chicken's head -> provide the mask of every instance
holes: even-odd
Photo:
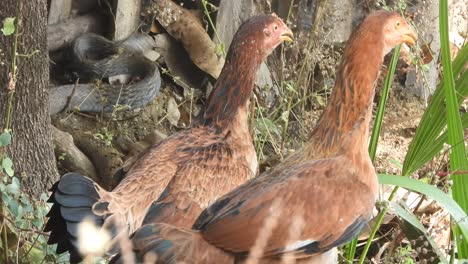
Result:
[[[416,41],[417,37],[415,32],[404,18],[399,15],[398,13],[394,12],[385,11],[381,10],[374,13],[370,15],[366,20],[376,20],[374,25],[382,25],[380,26],[383,30],[383,41],[385,53],[389,51],[399,44],[405,43],[409,45],[414,45]]]
[[[243,24],[241,26],[234,37],[230,47],[237,49],[240,48],[248,52],[260,54],[264,57],[268,56],[275,48],[283,42],[293,42],[293,33],[277,15],[272,14],[270,15],[258,15],[250,19]]]

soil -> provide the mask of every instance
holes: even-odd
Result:
[[[423,101],[416,97],[409,95],[402,90],[402,87],[397,87],[395,90],[391,91],[384,115],[384,120],[376,154],[376,160],[375,164],[377,172],[395,174],[400,174],[401,170],[395,163],[402,165],[409,145],[410,144],[420,120],[424,112],[425,105]]]

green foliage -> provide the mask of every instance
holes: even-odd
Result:
[[[216,38],[218,43],[215,50],[216,54],[226,57],[226,49],[224,44],[220,38],[216,28],[211,17],[211,12],[207,9],[209,8],[213,10],[216,10],[216,6],[215,6],[207,1],[209,0],[202,0],[201,3],[202,4],[204,13],[209,23],[209,24],[214,31]]]
[[[460,227],[465,238],[468,239],[468,217],[467,215],[457,202],[453,200],[450,196],[442,191],[436,187],[431,185],[412,178],[392,175],[383,174],[379,174],[379,183],[382,184],[396,185],[415,192],[421,193],[434,200],[435,201],[450,214],[455,221]]]
[[[1,134],[0,135],[0,147],[3,147],[8,145],[11,144],[11,133],[10,135],[9,131],[6,131]]]
[[[106,129],[101,133],[96,133],[95,132],[94,137],[101,140],[105,143],[106,146],[111,146],[112,144],[113,136],[114,136],[112,132],[111,132]]]
[[[452,64],[448,55],[444,66],[449,65],[444,71],[444,78],[438,86],[422,118],[412,142],[409,147],[408,151],[403,164],[402,175],[408,176],[422,167],[428,162],[441,153],[444,145],[450,141],[449,133],[453,133],[458,135],[452,135],[452,149],[450,161],[457,160],[459,165],[454,167],[450,166],[452,172],[459,170],[466,171],[466,167],[463,165],[466,159],[466,155],[463,136],[463,127],[467,128],[468,122],[467,114],[461,116],[458,110],[462,101],[468,94],[468,74],[464,65],[468,59],[468,47],[466,44],[459,53],[457,57]],[[453,175],[454,185],[452,190],[455,201],[463,200],[464,202],[459,203],[458,209],[463,208],[466,213],[468,202],[466,198],[468,182],[461,182],[467,178],[460,175]],[[387,210],[385,207],[378,216],[376,225],[372,231],[377,231],[383,217]],[[370,237],[362,255],[359,263],[363,263],[368,247],[376,232],[373,232]],[[463,226],[460,231],[466,236],[466,226]],[[389,199],[391,201],[398,188],[395,188]],[[454,150],[455,145],[459,152],[453,156]],[[418,189],[413,189],[417,192],[424,193]],[[446,19],[446,14],[441,14],[441,21],[443,15]],[[442,38],[445,38],[444,34],[441,29]],[[456,192],[460,194],[457,200]],[[465,257],[463,253],[458,256]],[[452,126],[446,126],[451,122]],[[461,221],[462,225],[467,223]],[[448,33],[448,28],[444,30]],[[463,213],[462,209],[459,213]]]
[[[13,17],[8,17],[3,20],[3,26],[1,30],[4,35],[7,36],[12,35],[15,31],[15,18]]]
[[[413,256],[414,255],[418,254],[417,253],[414,249],[412,249],[410,245],[405,246],[407,247],[400,247],[398,248],[396,253],[394,262],[392,263],[407,264],[416,264],[416,262]]]
[[[11,77],[8,96],[6,116],[4,124],[4,130],[0,134],[0,243],[0,263],[50,263],[65,262],[68,258],[65,253],[60,257],[55,256],[55,247],[47,246],[47,235],[42,232],[45,217],[49,209],[46,202],[47,196],[44,192],[39,199],[32,198],[27,195],[22,188],[20,179],[14,172],[12,159],[6,155],[6,147],[11,144],[12,140],[10,125],[10,121],[13,114],[13,98],[17,72],[17,68],[16,63],[17,57],[29,57],[37,53],[37,50],[27,55],[17,53],[17,38],[15,36],[13,46],[13,58],[11,63],[10,72]],[[3,20],[3,26],[0,30],[6,37],[17,33],[15,18],[9,17]]]
[[[276,124],[271,120],[267,118],[261,118],[263,119],[259,119],[255,120],[254,128],[255,134],[260,135],[266,135],[270,133],[274,133],[273,134],[278,136],[280,135],[280,131]]]
[[[439,263],[448,264],[448,261],[446,260],[444,252],[441,250],[423,225],[419,220],[415,214],[403,203],[398,203],[392,202],[391,207],[394,211],[396,215],[402,219],[400,226],[406,236],[408,240],[415,242],[416,239],[420,240],[421,236],[423,236],[424,242],[421,244],[427,243],[431,250],[438,258],[437,260]]]
[[[4,157],[0,165],[0,170],[4,170],[5,173],[9,176],[13,176],[14,173],[13,168],[13,164],[12,160],[8,157]]]
[[[0,172],[4,171],[8,176],[13,176],[14,173],[13,168],[13,163],[11,159],[0,153]],[[12,143],[11,142],[11,135],[8,131],[4,131],[0,136],[0,148],[3,147],[7,146]]]
[[[379,103],[377,112],[370,141],[369,148],[369,154],[372,161],[374,161],[377,148],[378,144],[378,141],[380,133],[383,120],[383,116],[387,99],[389,94],[390,89],[392,85],[394,75],[400,52],[401,44],[395,48],[390,64],[390,68],[388,72],[385,80],[384,87],[381,98]]]
[[[39,263],[43,262],[48,263],[60,261],[54,253],[54,247],[47,245],[47,238],[42,232],[45,217],[49,209],[47,205],[47,196],[44,192],[38,200],[32,199],[22,191],[20,179],[14,175],[5,174],[0,182],[1,202],[1,213],[2,229],[0,229],[3,237],[0,244],[0,249],[3,253],[0,258],[0,262],[6,263],[5,256],[10,260],[20,259],[22,263]],[[61,256],[62,262],[66,256]]]
[[[448,5],[447,0],[441,0],[439,4],[439,19],[441,47],[441,52],[444,80],[443,84],[446,102],[446,113],[448,132],[448,142],[451,146],[450,155],[450,170],[454,172],[459,170],[464,171],[468,171],[468,161],[467,154],[464,142],[464,133],[460,116],[458,99],[456,94],[455,83],[450,54],[448,20]],[[468,173],[452,176],[453,182],[452,193],[454,198],[467,213],[468,211],[468,193],[467,189],[468,183]],[[462,228],[461,224],[457,223],[457,228],[455,229],[458,253],[459,259],[468,259],[468,234]],[[464,234],[464,239],[461,239],[459,235],[460,231]]]
[[[409,147],[403,166],[403,174],[407,175],[412,173],[439,154],[442,149],[443,145],[447,141],[446,126],[447,128],[445,97],[443,86],[445,82],[444,78],[439,84],[430,101],[417,129],[414,137]],[[453,76],[457,76],[455,83],[455,87],[457,96],[456,104],[458,109],[463,100],[468,94],[468,73],[464,67],[465,64],[468,59],[468,45],[465,45],[461,50],[453,62],[453,69],[452,67]]]

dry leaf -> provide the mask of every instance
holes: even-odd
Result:
[[[216,54],[217,47],[205,30],[199,20],[194,14],[169,0],[158,0],[152,2],[147,12],[155,14],[156,18],[167,31],[170,35],[181,42],[195,65],[212,76],[216,78],[218,77],[224,64],[224,58]]]

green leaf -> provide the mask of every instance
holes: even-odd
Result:
[[[24,213],[23,207],[19,204],[18,207],[17,211],[16,220],[24,220],[22,221],[26,222],[28,221],[24,221],[26,219],[23,219]]]
[[[1,29],[2,33],[6,36],[12,35],[15,31],[15,18],[13,17],[8,17],[3,20],[3,28]]]
[[[19,196],[20,192],[20,183],[17,177],[12,177],[12,182],[8,185],[7,186],[7,191],[12,194],[16,196]]]
[[[33,210],[34,209],[31,204],[25,204],[24,211],[26,213],[31,213]]]
[[[19,205],[18,201],[17,201],[14,199],[13,199],[8,202],[8,207],[13,216],[17,217],[16,216],[18,215]]]
[[[255,126],[261,134],[267,134],[272,133],[278,135],[280,135],[280,132],[278,128],[274,123],[274,122],[267,118],[260,118],[255,121]]]
[[[40,228],[41,228],[43,224],[41,219],[37,218],[32,221],[32,222],[35,227]]]
[[[433,95],[416,131],[413,139],[409,147],[404,161],[402,175],[409,175],[417,170],[439,153],[442,146],[445,141],[439,141],[440,134],[445,130],[447,125],[446,118],[446,112],[444,88],[443,86],[444,80],[442,80]],[[468,74],[465,68],[465,64],[468,59],[468,45],[465,45],[461,50],[453,62],[453,75],[458,77],[456,84],[457,102],[459,106],[467,95],[468,97]],[[447,135],[445,137],[447,141]]]
[[[8,176],[10,176],[10,177],[14,175],[13,167],[13,163],[11,159],[7,157],[2,160],[2,164],[1,165]]]
[[[398,45],[395,49],[391,60],[389,72],[387,73],[381,98],[379,103],[374,125],[369,145],[369,155],[372,161],[376,160],[375,159],[375,155],[377,150],[378,141],[381,129],[384,112],[387,99],[389,94],[390,88],[392,85],[395,71],[399,56],[400,52],[401,45]]]
[[[0,147],[3,147],[9,145],[11,142],[11,134],[8,132],[2,132],[4,133],[0,134]]]
[[[296,91],[291,83],[286,83],[286,86],[285,86],[287,90],[295,94],[297,94],[297,91]]]
[[[45,193],[41,193],[40,198],[41,201],[46,202],[48,199],[49,198],[47,194]]]
[[[27,256],[24,257],[27,257],[29,261],[25,262],[28,263],[43,263],[45,255],[44,254],[48,251],[44,251],[39,249],[35,247],[32,247]],[[67,260],[66,262],[68,262]]]
[[[7,192],[8,192],[16,196],[18,195],[20,190],[18,186],[12,183],[12,184],[7,185]]]
[[[429,184],[420,182],[420,181],[406,177],[391,175],[383,174],[379,174],[378,176],[380,184],[384,184],[395,185],[413,191],[423,194],[435,201],[451,215],[454,220],[459,226],[465,239],[468,239],[468,216],[460,206],[448,195],[437,188]]]
[[[444,80],[443,84],[445,96],[447,125],[448,137],[448,141],[451,147],[450,152],[450,169],[452,172],[468,170],[468,161],[467,152],[465,147],[464,132],[459,111],[459,106],[455,86],[454,73],[451,60],[449,41],[448,12],[448,0],[441,0],[439,4],[439,19],[441,54]],[[467,190],[468,182],[468,173],[460,173],[462,174],[452,176],[453,181],[452,194],[455,201],[468,213],[468,194]],[[468,258],[468,244],[467,237],[460,239],[460,232],[464,233],[460,224],[455,230],[458,254],[458,259],[464,259]]]
[[[407,223],[403,222],[400,226],[409,240],[415,239],[419,238],[420,234],[424,236],[426,241],[430,244],[431,250],[437,257],[440,262],[444,264],[449,264],[443,253],[416,216],[407,208],[405,204],[399,204],[392,201],[391,206],[394,211],[400,218],[404,219]],[[410,223],[413,227],[409,226]],[[415,227],[418,230],[414,230]]]
[[[26,195],[23,193],[21,196],[21,200],[20,198],[21,203],[25,205],[30,203],[29,202],[29,201]]]

